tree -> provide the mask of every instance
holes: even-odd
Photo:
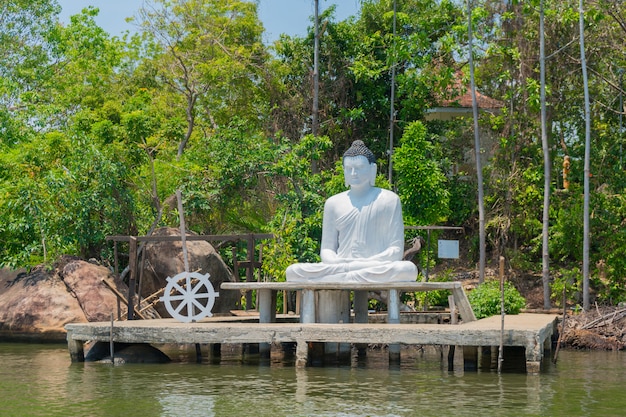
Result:
[[[589,236],[590,232],[589,225],[589,215],[590,187],[589,183],[590,171],[590,137],[591,133],[590,108],[590,104],[588,83],[584,36],[584,16],[583,1],[579,0],[579,19],[580,41],[580,52],[584,91],[585,125],[585,147],[584,170],[584,208],[583,249],[583,310],[588,311],[590,306],[589,295]]]
[[[79,254],[85,257],[100,256],[104,236],[116,227],[123,228],[132,222],[132,217],[121,213],[133,211],[128,195],[126,166],[116,160],[119,155],[111,155],[113,149],[101,148],[99,141],[89,141],[94,138],[88,116],[102,105],[114,80],[115,66],[120,63],[121,52],[119,43],[113,41],[94,24],[95,9],[88,9],[73,18],[67,27],[48,23],[59,9],[46,7],[43,2],[34,2],[35,7],[44,5],[44,14],[31,13],[25,5],[15,16],[29,16],[33,21],[21,20],[22,27],[12,40],[33,48],[31,57],[15,60],[15,66],[2,65],[2,74],[9,74],[16,88],[3,97],[14,103],[15,110],[12,118],[21,124],[21,137],[4,144],[0,166],[3,173],[0,181],[7,193],[0,197],[0,216],[6,224],[0,231],[5,242],[0,261],[3,265],[18,266],[50,261],[63,254]]]
[[[39,86],[40,80],[46,79],[46,71],[49,66],[48,48],[46,37],[54,28],[56,15],[59,11],[59,7],[52,0],[16,0],[0,4],[0,70],[0,129],[2,150],[6,145],[10,147],[28,139],[31,132],[29,106],[33,103],[29,98],[42,90]]]
[[[320,14],[319,101],[320,135],[326,135],[332,139],[333,147],[327,158],[328,162],[336,160],[355,138],[364,140],[380,160],[380,168],[385,170],[389,146],[388,140],[391,79],[391,69],[394,64],[397,71],[397,129],[400,137],[405,126],[412,121],[422,119],[424,111],[436,102],[435,98],[445,94],[455,72],[455,42],[461,38],[461,10],[451,1],[412,0],[398,3],[397,15],[399,30],[393,35],[393,13],[392,0],[368,0],[363,2],[359,18],[336,23],[333,19],[334,8],[331,7]],[[284,86],[275,108],[279,120],[289,119],[283,126],[285,135],[295,141],[309,126],[308,115],[311,101],[314,33],[309,32],[306,38],[282,37],[275,45],[277,55],[282,64],[281,78]],[[289,106],[281,105],[280,100],[288,100]],[[332,168],[332,163],[322,168]]]
[[[549,222],[551,175],[551,162],[549,152],[549,145],[547,131],[547,123],[545,93],[546,88],[545,81],[545,51],[544,28],[544,1],[540,0],[539,30],[540,42],[540,81],[541,133],[542,149],[544,157],[544,191],[542,227],[542,273],[544,308],[549,309],[551,305],[550,298],[550,283],[549,256]]]
[[[266,261],[263,266],[265,271],[279,280],[284,280],[287,266],[295,262],[319,262],[323,209],[325,199],[338,191],[338,187],[343,187],[343,177],[339,164],[333,176],[329,172],[311,173],[311,160],[319,160],[332,144],[329,138],[310,135],[303,136],[301,141],[293,146],[286,142],[281,148],[271,169],[273,178],[282,185],[278,199],[281,204],[270,223],[270,227],[276,238],[273,242],[269,242],[266,251]]]
[[[442,154],[436,145],[427,138],[427,132],[424,123],[417,121],[408,125],[393,156],[393,161],[397,172],[396,179],[396,184],[403,207],[403,214],[407,225],[427,225],[440,224],[446,221],[449,214],[449,198],[448,183],[441,162]]]
[[[161,82],[183,99],[181,108],[185,108],[186,132],[178,144],[177,159],[181,158],[196,128],[198,114],[202,115],[202,129],[216,129],[235,113],[252,121],[264,111],[259,105],[257,97],[260,88],[262,61],[266,56],[261,40],[262,27],[256,15],[256,5],[251,2],[234,0],[186,1],[175,1],[157,0],[152,4],[148,4],[140,10],[141,23],[144,31],[150,34],[160,48],[153,63]]]
[[[477,201],[479,217],[479,282],[483,283],[484,280],[486,257],[485,216],[484,203],[483,171],[480,152],[481,148],[478,119],[478,110],[474,72],[474,63],[473,30],[472,32],[473,21],[471,0],[467,0],[468,30],[468,49],[470,76],[470,89],[472,97],[472,107],[474,134],[474,147],[478,190]]]

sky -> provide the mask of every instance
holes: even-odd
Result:
[[[309,19],[314,13],[314,0],[259,0],[258,11],[260,19],[265,27],[264,42],[270,44],[283,33],[290,35],[305,35],[307,28],[311,23]],[[95,20],[98,25],[114,36],[120,36],[126,30],[132,32],[136,30],[136,25],[125,22],[125,18],[134,16],[145,0],[57,0],[63,9],[60,17],[63,22],[69,22],[69,16],[79,13],[84,7],[93,6],[100,10],[99,15]],[[337,5],[335,17],[339,21],[358,14],[360,0],[319,0],[320,13],[333,4]]]

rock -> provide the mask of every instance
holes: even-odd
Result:
[[[167,363],[172,360],[163,352],[149,344],[140,344],[114,343],[114,363]],[[85,357],[86,362],[110,362],[110,344],[107,342],[96,342],[90,349]]]
[[[79,260],[75,260],[66,264],[59,273],[68,290],[75,297],[79,304],[86,320],[90,322],[97,321],[110,321],[112,312],[115,318],[118,318],[117,305],[117,297],[101,280],[106,279],[115,286],[120,293],[126,295],[128,294],[128,286],[123,283],[118,279],[105,267]],[[127,307],[122,305],[123,313],[127,312]]]
[[[65,339],[64,325],[71,322],[85,322],[86,318],[77,299],[69,292],[65,284],[54,270],[50,271],[43,267],[37,267],[29,273],[19,272],[12,280],[4,280],[0,285],[0,336],[6,340],[60,341]]]
[[[224,262],[219,254],[208,241],[192,241],[186,240],[186,244],[188,256],[189,271],[204,274],[209,273],[212,286],[219,294],[212,309],[212,314],[229,313],[232,309],[237,309],[240,301],[240,295],[234,291],[220,291],[221,282],[234,282],[233,273]],[[173,277],[185,270],[183,254],[181,241],[148,242],[145,247],[145,255],[143,273],[141,277],[141,295],[145,298],[163,288],[167,285],[167,277]],[[162,228],[156,230],[152,236],[181,236],[178,228]],[[171,317],[163,303],[159,302],[155,308],[162,317]]]
[[[29,273],[22,271],[12,273],[4,270],[0,280],[0,337],[7,340],[52,341],[65,341],[66,335],[64,327],[66,323],[96,321],[110,321],[112,312],[118,318],[118,305],[117,296],[101,280],[106,279],[122,294],[128,294],[128,288],[105,267],[97,265],[72,257],[63,257],[51,268],[44,266],[38,266]],[[122,304],[121,314],[127,312],[126,307]],[[156,316],[156,312],[148,310],[146,314],[152,314]]]

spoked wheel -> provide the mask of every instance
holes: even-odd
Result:
[[[219,293],[215,292],[209,278],[210,274],[203,275],[196,272],[182,272],[173,277],[167,277],[168,284],[165,288],[164,294],[160,299],[164,304],[169,314],[174,318],[182,322],[192,322],[197,321],[203,318],[212,316],[211,310]]]

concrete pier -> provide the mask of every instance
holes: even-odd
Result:
[[[456,325],[444,324],[355,323],[273,323],[225,321],[221,318],[212,318],[193,323],[182,323],[173,319],[139,320],[115,322],[112,329],[110,322],[74,323],[66,325],[68,346],[72,362],[84,362],[84,341],[110,341],[112,333],[114,342],[160,344],[216,344],[273,343],[296,342],[296,366],[303,367],[308,363],[308,342],[323,342],[361,344],[365,343],[382,344],[473,346],[499,346],[502,340],[503,346],[520,346],[525,348],[526,369],[528,373],[538,373],[545,350],[550,350],[551,337],[556,330],[557,315],[545,314],[506,315],[504,323],[504,332],[501,332],[501,317],[497,316]]]

